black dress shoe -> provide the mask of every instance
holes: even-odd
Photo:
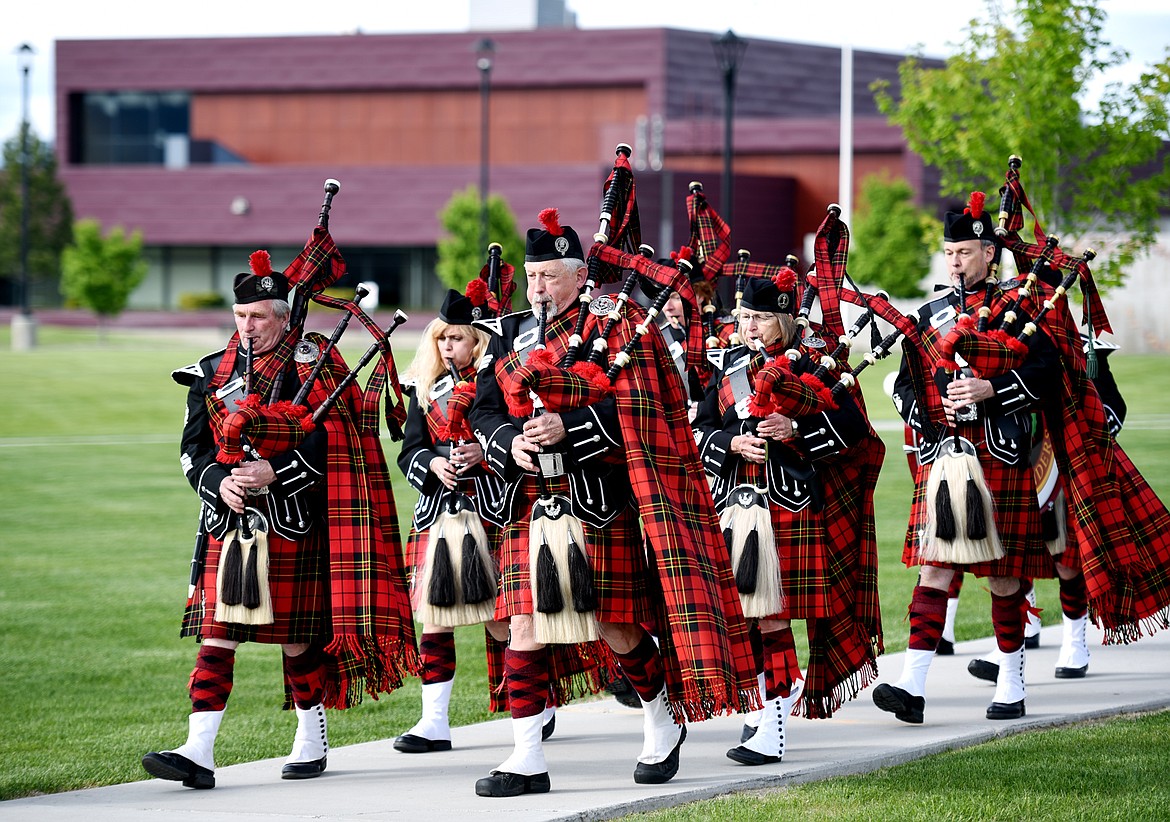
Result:
[[[1016,719],[1024,717],[1026,712],[1024,699],[1013,703],[1003,703],[993,702],[988,708],[986,712],[986,718],[991,719]]]
[[[660,763],[649,764],[639,762],[636,766],[634,773],[634,781],[638,784],[662,784],[667,782],[676,775],[679,767],[680,749],[687,736],[687,729],[684,724],[678,741],[666,759]]]
[[[430,740],[414,734],[405,734],[396,738],[393,744],[394,749],[406,753],[420,753],[444,751],[451,751],[452,745],[451,740]]]
[[[528,793],[548,793],[551,785],[548,772],[532,775],[524,775],[499,771],[492,771],[489,776],[477,780],[475,787],[476,795],[490,797],[513,797]]]
[[[924,697],[912,695],[904,689],[887,684],[881,684],[874,689],[873,696],[873,701],[881,710],[893,713],[897,719],[912,724],[922,724],[924,720]]]
[[[782,761],[782,757],[762,754],[741,745],[735,748],[729,749],[726,754],[727,757],[741,764],[751,766],[755,766],[779,763]]]
[[[556,723],[556,718],[555,714],[549,719],[549,721],[542,726],[541,737],[542,741],[546,741],[554,734]]]
[[[999,665],[984,659],[975,659],[970,661],[967,667],[969,673],[976,678],[993,683],[998,681]]]
[[[314,778],[322,774],[326,768],[327,757],[323,757],[317,760],[312,761],[288,763],[283,766],[281,774],[281,779],[305,779]]]
[[[758,729],[758,727],[745,723],[742,729],[740,743],[746,743],[755,734]]]
[[[605,690],[613,695],[616,700],[621,704],[627,707],[640,709],[642,706],[641,700],[637,693],[625,675],[621,673],[613,680],[605,685]]]
[[[1057,667],[1055,670],[1055,678],[1083,678],[1087,675],[1088,664],[1080,667]]]
[[[940,639],[935,654],[941,656],[948,656],[955,654],[954,643],[944,638]]]
[[[1040,635],[1038,634],[1029,637],[1025,637],[1024,644],[1025,649],[1037,649],[1040,645]]]
[[[142,764],[145,770],[154,777],[173,781],[180,781],[184,786],[197,789],[212,789],[215,785],[214,772],[195,763],[182,755],[172,752],[151,752],[142,757]]]

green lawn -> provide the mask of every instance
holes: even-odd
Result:
[[[196,499],[179,471],[177,455],[185,394],[168,373],[205,355],[213,344],[188,335],[111,333],[101,342],[93,331],[41,327],[35,351],[12,354],[6,327],[0,331],[0,584],[0,685],[6,701],[0,715],[0,799],[144,779],[139,759],[145,751],[176,746],[184,739],[189,705],[185,683],[194,659],[195,644],[177,638],[195,525]],[[911,488],[897,419],[880,386],[893,358],[863,375],[872,417],[883,430],[888,459],[878,488],[879,576],[888,651],[905,649],[905,612],[915,575],[899,562]],[[238,656],[235,688],[216,753],[220,765],[287,755],[296,720],[278,710],[281,703],[279,649],[247,645]],[[1119,438],[1157,490],[1170,489],[1170,430],[1165,424],[1165,385],[1154,377],[1168,358],[1116,355],[1114,370],[1130,405],[1130,423]],[[417,720],[419,688],[413,680],[397,693],[330,716],[331,743],[342,745],[397,736]],[[452,703],[452,722],[465,723],[488,719],[481,628],[457,632],[460,667]],[[989,635],[988,595],[979,584],[965,591],[957,631],[960,640]],[[1037,585],[1046,623],[1059,620],[1055,582]],[[400,519],[405,532],[415,494],[394,470]],[[342,348],[351,362],[366,348],[363,336],[351,332]],[[385,439],[386,454],[393,462],[398,446]],[[1038,779],[1047,779],[1045,758],[1036,765]],[[400,369],[411,354],[401,353]]]

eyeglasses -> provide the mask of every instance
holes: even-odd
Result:
[[[741,310],[739,316],[739,320],[747,324],[754,323],[760,325],[770,322],[779,322],[779,318],[776,314],[764,312],[758,313],[745,312]]]

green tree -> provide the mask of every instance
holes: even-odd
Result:
[[[480,197],[475,185],[453,195],[438,215],[446,235],[438,242],[436,274],[446,286],[462,292],[470,280],[477,276],[487,260],[487,247],[482,247]],[[515,219],[503,197],[493,194],[488,196],[488,242],[498,242],[502,248],[502,260],[516,267],[518,277],[523,278],[524,240],[517,231]]]
[[[850,247],[860,253],[850,256],[850,274],[856,282],[876,285],[894,297],[917,297],[923,294],[919,284],[929,270],[932,253],[938,245],[937,222],[928,211],[913,205],[913,190],[907,181],[883,175],[868,175],[862,182],[851,233]]]
[[[986,189],[993,210],[1010,154],[1023,158],[1022,181],[1045,229],[1062,238],[1061,246],[1070,251],[1092,246],[1101,254],[1093,269],[1102,286],[1121,284],[1126,267],[1154,244],[1159,211],[1170,188],[1170,160],[1158,158],[1170,126],[1170,52],[1130,87],[1110,82],[1094,108],[1087,107],[1088,84],[1102,73],[1125,62],[1129,54],[1105,41],[1101,32],[1106,15],[1093,0],[1020,0],[1006,20],[988,0],[988,21],[971,21],[966,40],[940,70],[925,68],[915,56],[899,67],[900,99],[894,99],[887,84],[874,83],[878,106],[904,133],[910,148],[941,173],[942,195],[965,199],[970,189]]]
[[[74,227],[75,242],[63,252],[61,289],[66,298],[95,312],[103,325],[105,319],[119,314],[125,309],[130,293],[140,284],[147,274],[148,266],[142,255],[142,233],[136,230],[127,238],[122,228],[116,225],[104,238],[97,220],[80,220]]]
[[[57,179],[57,162],[51,145],[40,140],[30,127],[27,135],[29,200],[28,245],[28,270],[30,295],[56,295],[62,252],[72,239],[73,209],[63,184]],[[21,199],[21,136],[20,132],[3,144],[3,168],[0,172],[0,277],[14,281],[19,277],[20,265],[22,204]]]

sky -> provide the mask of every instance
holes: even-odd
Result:
[[[264,36],[352,33],[356,30],[373,34],[468,31],[472,26],[471,0],[334,0],[330,5],[292,0],[279,4],[241,0],[206,0],[169,11],[155,1],[128,0],[40,2],[20,2],[16,13],[7,15],[0,43],[0,141],[18,135],[22,111],[22,76],[16,53],[21,43],[29,43],[36,52],[29,76],[28,114],[34,132],[43,140],[54,139],[53,54],[56,40],[225,36]],[[788,0],[717,0],[711,3],[670,0],[566,0],[581,29],[668,27],[721,33],[731,28],[737,35],[895,53],[918,52],[930,57],[946,57],[963,41],[970,19],[989,15],[987,2],[945,2],[941,0],[895,0],[891,3],[851,0],[798,4]],[[1105,79],[1135,83],[1144,67],[1163,58],[1170,43],[1170,5],[1163,0],[1100,0],[1108,18],[1103,36],[1112,44],[1130,51],[1131,63]],[[511,7],[536,0],[476,0],[477,9]]]

